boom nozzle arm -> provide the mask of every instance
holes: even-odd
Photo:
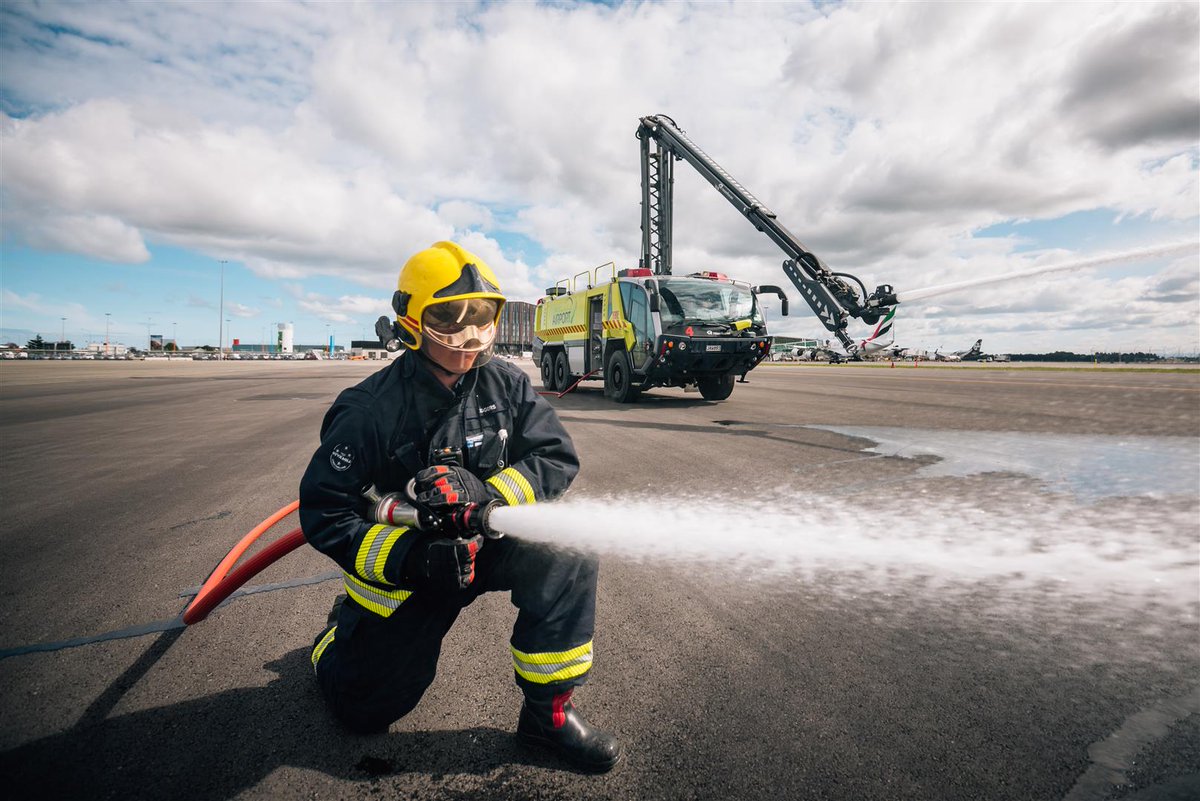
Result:
[[[831,271],[780,222],[776,215],[691,140],[670,116],[659,114],[641,117],[636,134],[641,143],[642,203],[642,267],[653,270],[656,275],[670,275],[673,225],[673,162],[679,160],[686,161],[757,229],[777,244],[788,258],[783,265],[784,271],[825,327],[834,334],[852,356],[859,350],[845,332],[850,316],[874,324],[896,305],[898,300],[891,286],[883,285],[870,294],[856,276]]]
[[[830,271],[811,253],[803,252],[799,258],[785,260],[782,266],[785,273],[828,331],[835,335],[849,354],[855,355],[859,347],[845,334],[850,317],[855,317],[868,324],[874,324],[899,302],[891,285],[880,285],[868,296],[864,284],[855,276]],[[858,285],[858,290],[844,279],[848,278]]]

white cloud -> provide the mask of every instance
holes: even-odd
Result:
[[[0,294],[3,300],[3,307],[8,308],[14,307],[37,311],[43,311],[39,296],[35,294],[31,294],[23,296],[11,290],[4,288]]]
[[[1015,239],[973,240],[973,232],[1012,219],[1044,220],[1101,208],[1152,221],[1195,220],[1198,208],[1200,15],[1195,4],[850,4],[818,9],[803,4],[384,4],[341,6],[282,4],[11,6],[5,10],[9,47],[0,52],[0,83],[11,117],[1,118],[6,234],[38,246],[128,263],[147,259],[146,242],[163,242],[242,262],[260,277],[302,283],[328,275],[371,289],[384,309],[399,267],[414,250],[455,235],[489,262],[512,297],[531,299],[556,280],[610,260],[632,267],[640,247],[636,122],[640,115],[666,111],[827,263],[875,283],[915,287],[1021,267]],[[682,162],[676,172],[675,244],[677,269],[717,268],[756,283],[782,284],[781,253]],[[1022,301],[997,288],[926,315],[925,326],[1018,332],[1031,321],[1049,331],[1074,314],[1118,317],[1128,301],[1106,276],[1073,276],[1071,293],[1033,291]],[[1157,337],[1194,284],[1139,288],[1139,302],[1165,315],[1142,326]],[[321,296],[302,308],[332,323],[356,318],[355,304]],[[547,256],[533,265],[500,247],[504,230],[530,237]],[[815,332],[815,322],[793,293],[796,315],[779,329]],[[1078,249],[1077,238],[1039,244]]]
[[[192,293],[187,297],[186,306],[197,308],[216,309],[218,304],[207,298]]]
[[[315,317],[328,323],[356,325],[368,318],[372,321],[380,315],[391,315],[390,298],[345,295],[334,298],[311,292],[296,291],[293,286],[293,295],[296,299],[297,306]]]
[[[463,231],[477,227],[491,228],[495,222],[492,212],[487,207],[477,203],[459,200],[450,200],[440,204],[437,209],[438,215],[452,225],[456,230]]]
[[[5,287],[0,293],[0,325],[11,325],[15,321],[34,329],[50,332],[57,338],[65,327],[67,332],[91,329],[102,329],[105,324],[105,316],[93,312],[83,303],[75,301],[63,302],[47,298],[38,293],[19,293]]]
[[[28,208],[19,208],[10,220],[20,226],[22,237],[26,244],[39,249],[75,253],[110,262],[143,263],[149,260],[150,255],[138,229],[113,216],[102,214],[64,214],[55,209],[50,209],[38,214],[27,214]]]
[[[258,316],[261,310],[236,302],[230,302],[225,304],[225,312],[239,318],[250,318]]]

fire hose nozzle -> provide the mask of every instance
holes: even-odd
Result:
[[[470,504],[457,509],[449,515],[449,523],[452,528],[470,536],[481,535],[487,539],[502,539],[505,534],[492,528],[490,518],[495,509],[503,505],[499,500],[492,500],[485,504]]]
[[[364,491],[363,496],[372,503],[371,517],[375,522],[386,525],[407,527],[427,532],[441,531],[454,536],[470,536],[481,535],[488,539],[501,539],[504,534],[493,529],[490,524],[490,517],[495,508],[504,505],[496,499],[485,504],[471,504],[459,507],[445,514],[436,514],[427,510],[418,508],[411,503],[412,488],[411,481],[407,492],[392,492],[381,496],[373,486]]]

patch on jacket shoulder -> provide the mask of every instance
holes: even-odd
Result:
[[[339,472],[343,472],[347,470],[352,466],[354,457],[354,452],[351,446],[347,444],[339,444],[331,452],[329,461],[332,468]]]

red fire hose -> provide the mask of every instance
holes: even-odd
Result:
[[[296,501],[279,510],[250,531],[223,559],[210,575],[183,614],[183,621],[187,626],[204,620],[210,612],[235,591],[275,561],[294,550],[305,542],[301,529],[297,528],[265,548],[230,573],[230,569],[240,556],[269,528],[299,507]]]
[[[596,369],[581,376],[561,392],[547,391],[538,391],[539,395],[561,398],[572,391],[584,380],[601,371]]]

